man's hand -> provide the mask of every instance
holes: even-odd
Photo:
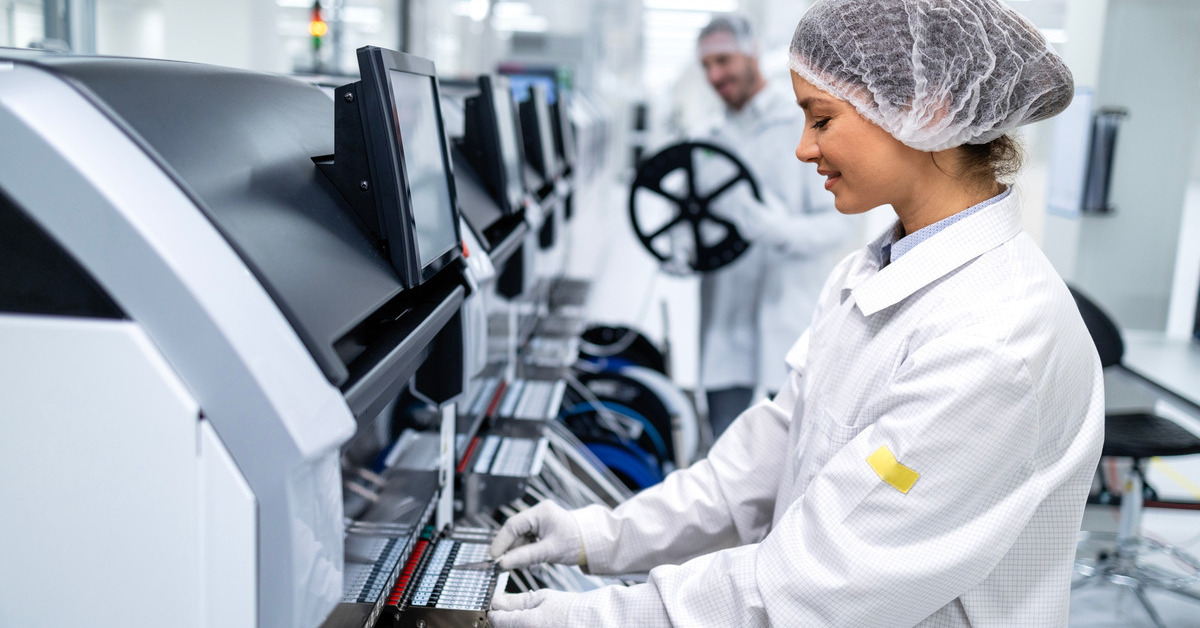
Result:
[[[742,181],[711,201],[709,208],[712,214],[731,223],[743,239],[750,242],[757,240],[773,228],[775,213],[761,201],[755,198],[748,182]]]
[[[661,269],[667,274],[676,277],[686,277],[691,276],[694,272],[689,262],[685,260],[679,259],[672,257],[660,265]]]
[[[668,233],[670,248],[669,258],[661,264],[661,269],[669,275],[677,277],[686,277],[693,274],[691,263],[695,256],[696,247],[688,223],[674,226]]]

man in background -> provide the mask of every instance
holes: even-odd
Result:
[[[834,209],[833,200],[812,165],[800,163],[795,157],[796,139],[802,135],[804,118],[789,85],[768,83],[758,66],[759,45],[748,20],[740,15],[717,15],[698,33],[697,52],[708,82],[725,104],[722,114],[704,127],[697,139],[714,143],[737,155],[756,180],[763,200],[757,200],[745,183],[734,187],[714,204],[713,211],[735,225],[742,237],[752,244],[735,262],[701,276],[700,349],[700,381],[707,392],[708,412],[716,437],[753,401],[756,392],[774,395],[786,378],[785,354],[809,324],[822,285],[852,233],[853,223]],[[697,182],[711,189],[729,177],[714,176],[715,181]]]

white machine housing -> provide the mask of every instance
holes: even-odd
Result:
[[[0,499],[7,513],[0,525],[0,626],[138,625],[319,627],[342,596],[344,530],[340,450],[366,415],[376,413],[411,377],[431,341],[457,312],[465,290],[456,287],[437,303],[413,306],[422,313],[407,335],[338,363],[342,346],[313,336],[313,317],[327,316],[329,334],[351,334],[360,319],[332,319],[349,301],[367,308],[383,307],[398,291],[385,261],[353,229],[301,214],[290,233],[271,233],[270,203],[246,194],[240,212],[215,221],[213,205],[224,189],[249,188],[289,167],[307,177],[310,164],[264,162],[257,168],[199,181],[180,176],[192,154],[186,146],[169,159],[133,127],[146,121],[123,118],[113,100],[143,98],[139,76],[166,77],[161,84],[247,90],[246,120],[228,119],[225,131],[251,138],[256,128],[289,122],[307,112],[328,110],[316,137],[295,138],[332,152],[333,107],[324,93],[285,78],[190,64],[137,60],[91,60],[9,50],[0,55],[0,193],[73,259],[119,309],[118,316],[98,317],[0,311],[0,413],[6,420],[0,447]],[[294,254],[316,232],[331,243],[327,259],[365,259],[367,272],[348,272],[371,290],[295,296],[297,287],[264,280],[281,265],[270,246],[249,254],[245,238],[277,238],[279,254]],[[179,112],[179,130],[219,102],[244,103],[212,95],[213,100]],[[88,81],[110,71],[102,98]],[[206,151],[199,137],[194,160],[218,159]],[[331,191],[314,167],[312,186]],[[185,92],[163,102],[188,103]]]

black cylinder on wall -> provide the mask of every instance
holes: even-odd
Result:
[[[1117,134],[1121,122],[1128,114],[1127,110],[1118,108],[1103,108],[1094,115],[1082,203],[1082,211],[1090,213],[1106,213],[1112,211],[1113,207],[1109,200]]]
[[[1196,306],[1194,316],[1193,339],[1200,343],[1200,290],[1198,290]]]
[[[646,136],[648,131],[649,121],[649,111],[648,104],[644,102],[638,102],[633,105],[633,119],[631,139],[632,151],[632,163],[635,168],[640,165],[646,148]]]

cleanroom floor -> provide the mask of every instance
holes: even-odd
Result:
[[[1106,584],[1086,587],[1073,593],[1069,626],[1073,628],[1154,628],[1154,624],[1142,608],[1132,591],[1124,587]],[[1146,537],[1175,545],[1195,556],[1200,556],[1200,512],[1158,509],[1145,510],[1142,531]],[[1196,483],[1200,475],[1200,457],[1172,458],[1165,468],[1162,460],[1155,461],[1149,472],[1149,481],[1163,498],[1198,499],[1200,490]],[[1173,628],[1200,628],[1200,601],[1194,601],[1166,592],[1151,590],[1148,596],[1166,626]],[[1117,515],[1115,507],[1088,506],[1082,528],[1091,531],[1116,531]]]

